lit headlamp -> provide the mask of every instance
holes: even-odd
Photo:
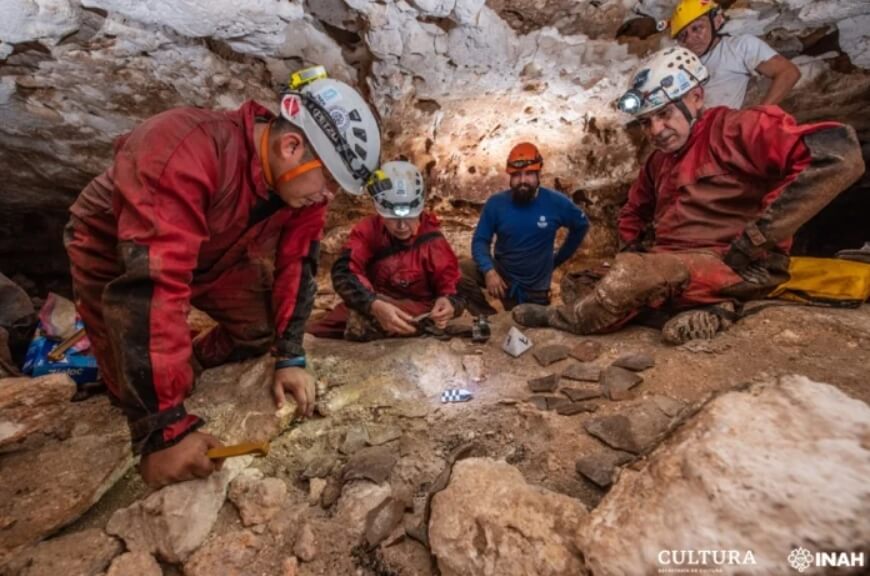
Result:
[[[632,115],[636,115],[640,111],[643,101],[643,96],[639,90],[634,89],[630,89],[620,97],[617,105],[620,111]]]

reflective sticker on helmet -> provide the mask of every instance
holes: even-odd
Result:
[[[299,114],[301,108],[298,97],[292,95],[288,95],[283,99],[281,104],[283,113],[287,118],[292,118]]]
[[[329,108],[329,113],[336,127],[341,133],[345,133],[349,122],[347,111],[344,108],[337,106]]]
[[[650,73],[650,69],[643,69],[636,74],[632,84],[634,89],[640,89],[647,81]]]
[[[314,94],[321,105],[326,106],[331,103],[337,102],[342,99],[341,95],[338,90],[331,86],[329,86]]]
[[[680,71],[677,76],[677,79],[680,92],[683,93],[689,90],[691,86],[691,82],[690,80],[684,71]]]

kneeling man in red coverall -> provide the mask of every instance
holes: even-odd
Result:
[[[655,54],[636,71],[629,91],[619,100],[620,109],[637,117],[644,132],[656,149],[643,167],[618,218],[618,230],[623,248],[609,272],[586,294],[556,309],[528,304],[514,310],[515,321],[528,326],[550,326],[580,334],[591,334],[617,330],[645,308],[695,309],[673,316],[662,328],[664,341],[677,344],[696,338],[710,338],[728,325],[736,302],[765,296],[778,284],[788,279],[788,254],[795,231],[862,175],[865,166],[854,129],[834,122],[800,125],[777,106],[759,106],[737,111],[722,107],[704,108],[704,83],[710,75],[695,55],[684,48],[667,48]],[[649,250],[640,241],[648,225],[655,237]]]
[[[86,187],[73,205],[65,237],[77,306],[85,324],[105,383],[128,417],[134,451],[141,455],[140,472],[148,485],[159,486],[211,474],[217,467],[205,454],[220,442],[214,437],[196,430],[205,422],[185,411],[184,402],[193,385],[192,354],[203,368],[270,352],[275,358],[273,392],[279,408],[291,393],[303,417],[314,412],[315,390],[312,376],[306,372],[302,332],[316,293],[314,277],[327,204],[339,188],[358,195],[379,161],[380,137],[374,116],[362,97],[349,85],[327,78],[322,69],[295,74],[281,99],[279,117],[251,100],[233,112],[181,107],[156,115],[116,141],[114,164]],[[192,342],[186,320],[191,304],[211,315],[218,325]]]
[[[398,161],[385,163],[369,184],[368,191],[373,198],[377,214],[366,218],[354,226],[346,245],[332,269],[332,283],[343,302],[320,320],[310,322],[306,330],[314,336],[364,341],[393,336],[410,336],[420,333],[421,328],[431,326],[443,330],[449,320],[461,314],[463,307],[457,295],[457,287],[460,276],[457,258],[441,231],[436,215],[424,211],[424,188],[422,176],[415,166],[407,162]],[[414,321],[422,315],[427,315],[426,320]]]

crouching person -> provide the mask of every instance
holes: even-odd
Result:
[[[385,163],[369,184],[368,190],[373,199],[377,213],[359,222],[352,230],[346,245],[331,271],[333,285],[343,302],[325,316],[308,324],[307,332],[319,337],[366,341],[393,336],[411,336],[419,334],[429,326],[442,331],[451,319],[461,314],[463,308],[457,296],[457,286],[460,276],[457,258],[441,231],[435,214],[424,212],[424,188],[422,176],[414,165],[398,161]]]
[[[788,279],[789,248],[795,231],[861,176],[864,168],[860,146],[853,128],[834,122],[800,125],[777,106],[759,106],[737,111],[722,107],[705,108],[704,84],[710,75],[694,54],[682,48],[668,48],[653,55],[634,75],[631,90],[620,99],[620,109],[637,117],[645,134],[656,149],[642,169],[619,216],[618,229],[623,248],[609,272],[586,294],[558,309],[528,304],[514,310],[515,321],[528,326],[550,326],[585,335],[617,330],[645,308],[689,309],[671,318],[662,328],[664,341],[675,344],[698,338],[710,338],[729,324],[736,302],[767,296],[774,287]],[[651,226],[655,239],[648,249],[639,241],[646,226]]]

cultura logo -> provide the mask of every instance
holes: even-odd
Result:
[[[813,563],[813,557],[810,551],[804,548],[800,547],[799,548],[792,550],[788,556],[788,561],[791,567],[801,573],[807,570]]]
[[[844,567],[865,567],[865,556],[863,552],[858,553],[854,552],[850,553],[846,552],[819,552],[813,553],[809,550],[802,547],[798,547],[790,552],[787,559],[791,567],[800,573],[802,573],[812,566],[821,567],[831,567],[835,568]]]

